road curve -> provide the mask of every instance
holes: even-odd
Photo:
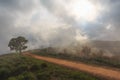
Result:
[[[82,71],[87,72],[91,74],[96,75],[100,77],[102,77],[108,80],[120,80],[120,71],[119,70],[109,69],[111,68],[106,69],[108,68],[98,67],[94,66],[82,63],[78,63],[73,61],[69,61],[60,59],[47,57],[39,56],[34,54],[28,53],[24,53],[24,55],[30,56],[34,58],[42,60],[53,63],[60,65],[65,66],[69,68],[71,68]]]

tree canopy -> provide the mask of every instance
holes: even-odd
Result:
[[[29,41],[24,37],[20,36],[16,38],[12,38],[9,42],[8,47],[10,47],[10,50],[14,50],[18,53],[21,53],[23,49],[24,50],[27,48],[26,43]]]

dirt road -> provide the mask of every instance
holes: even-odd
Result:
[[[43,60],[49,62],[64,66],[78,70],[90,73],[91,74],[99,76],[105,78],[109,80],[120,80],[120,71],[118,70],[114,70],[109,68],[107,69],[108,68],[98,67],[94,66],[82,63],[78,63],[76,62],[70,61],[59,59],[47,57],[40,56],[33,54],[29,53],[25,53],[25,55],[33,57],[37,59]]]

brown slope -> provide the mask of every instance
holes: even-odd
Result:
[[[47,57],[39,56],[34,54],[28,53],[23,54],[29,56],[36,58],[37,59],[38,59],[53,63],[64,66],[75,69],[82,71],[88,72],[88,73],[102,77],[109,80],[120,80],[120,71],[111,69],[109,67],[108,69],[106,68],[93,66],[86,64],[82,63],[78,63],[70,61],[59,59]]]

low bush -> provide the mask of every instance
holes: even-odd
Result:
[[[24,72],[24,73],[17,76],[17,79],[20,80],[36,80],[36,78],[33,73],[29,72]]]
[[[9,77],[10,73],[10,70],[8,68],[2,67],[4,68],[0,68],[0,79],[6,79],[4,78]]]

